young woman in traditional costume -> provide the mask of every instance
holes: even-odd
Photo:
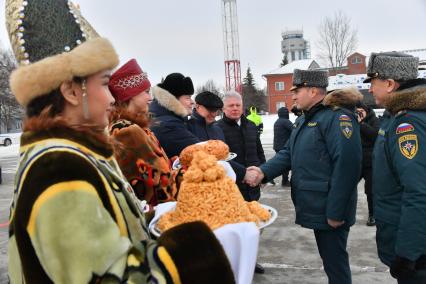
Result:
[[[116,101],[116,106],[112,116],[110,127],[110,131],[112,135],[119,143],[116,148],[115,152],[115,156],[122,171],[133,188],[138,198],[142,200],[146,200],[150,206],[154,206],[162,202],[172,201],[176,199],[177,189],[172,177],[171,163],[154,134],[148,127],[149,121],[148,106],[152,99],[149,93],[151,85],[146,73],[144,73],[134,58],[117,70],[111,77],[109,84],[109,88]]]
[[[111,44],[105,39],[99,38],[72,3],[64,0],[34,0],[26,1],[6,0],[7,26],[16,57],[21,65],[11,76],[11,89],[19,103],[25,108],[27,116],[21,141],[20,159],[10,217],[9,262],[9,274],[11,283],[228,283],[235,282],[229,264],[220,244],[204,223],[199,222],[189,223],[164,232],[157,242],[150,239],[145,226],[145,220],[132,189],[121,173],[113,156],[106,129],[114,100],[108,88],[110,70],[118,64],[118,58]]]

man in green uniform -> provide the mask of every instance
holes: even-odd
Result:
[[[424,147],[426,142],[426,79],[416,79],[418,75],[418,58],[402,53],[390,52],[388,53],[373,53],[370,58],[367,72],[368,78],[363,82],[371,82],[370,91],[375,98],[377,104],[386,108],[373,153],[373,188],[374,210],[377,227],[376,238],[379,256],[382,262],[389,266],[391,275],[401,283],[426,283],[426,151]]]
[[[270,160],[258,168],[252,166],[248,170],[254,175],[246,181],[252,185],[261,181],[265,182],[279,176],[284,171],[292,170],[291,193],[296,212],[296,223],[306,228],[313,229],[321,258],[330,283],[340,284],[351,283],[351,275],[348,254],[346,250],[348,236],[350,227],[355,223],[355,217],[357,198],[357,185],[360,173],[362,156],[359,126],[354,112],[355,104],[363,97],[357,90],[336,90],[326,96],[326,88],[328,84],[328,75],[326,71],[306,70],[295,69],[293,79],[294,98],[298,109],[303,110],[304,114],[298,118],[287,145]]]

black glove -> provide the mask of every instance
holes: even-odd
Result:
[[[390,269],[391,276],[397,279],[402,278],[404,278],[412,276],[415,272],[416,262],[410,260],[403,257],[396,256],[395,260],[392,263]]]
[[[182,283],[196,284],[200,283],[207,284],[234,284],[235,281],[231,266],[225,253],[220,243],[214,234],[204,222],[198,221],[179,225],[166,231],[159,237],[158,242],[159,246],[164,246],[167,251],[173,260],[178,270]]]

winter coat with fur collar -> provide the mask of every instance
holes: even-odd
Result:
[[[377,243],[379,256],[383,263],[390,266],[398,259],[403,259],[414,264],[417,262],[426,261],[426,177],[425,173],[426,163],[426,80],[418,79],[413,81],[405,89],[396,91],[386,104],[386,110],[391,114],[383,117],[373,154],[373,181],[374,209],[377,227]]]
[[[179,155],[182,150],[188,146],[200,142],[200,140],[187,129],[186,122],[189,113],[179,101],[168,91],[157,86],[152,88],[152,92],[154,100],[150,105],[150,111],[154,116],[153,124],[151,128],[165,151],[168,157],[172,158]]]
[[[118,108],[113,116],[113,120],[110,125],[110,132],[113,138],[119,142],[115,148],[115,157],[124,175],[132,186],[137,197],[141,200],[146,200],[150,206],[155,206],[159,203],[176,200],[177,190],[172,177],[171,163],[154,134],[148,127],[147,114],[134,115],[127,112],[123,108]]]

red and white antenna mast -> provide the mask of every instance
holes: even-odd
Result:
[[[236,0],[222,0],[222,9],[223,31],[224,38],[225,70],[225,88],[227,91],[231,90],[235,90],[241,93],[242,89],[241,84],[241,73],[239,49],[238,19],[237,16],[237,5]]]

